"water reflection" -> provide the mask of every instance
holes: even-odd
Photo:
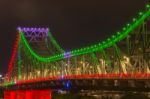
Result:
[[[71,93],[63,92],[63,94],[53,93],[52,98],[53,99],[150,99],[150,95],[149,93],[139,92],[110,92],[102,91],[104,92],[100,91],[90,91],[88,92],[84,91],[86,92],[76,93]]]

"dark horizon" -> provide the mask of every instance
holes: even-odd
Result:
[[[53,35],[58,42],[64,49],[68,51],[69,50],[86,46],[93,44],[94,44],[103,40],[122,28],[124,25],[131,21],[132,18],[137,16],[139,11],[143,11],[145,8],[145,4],[149,1],[147,0],[111,0],[98,0],[92,1],[92,2],[88,0],[84,1],[72,0],[73,1],[67,0],[63,1],[59,0],[51,1],[52,0],[38,1],[32,0],[12,1],[7,0],[3,1],[0,1],[0,30],[2,35],[0,37],[0,64],[1,68],[0,69],[0,73],[5,74],[7,70],[7,66],[11,55],[13,46],[15,39],[16,34],[16,30],[18,26],[34,27],[49,27]]]

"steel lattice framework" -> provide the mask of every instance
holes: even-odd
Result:
[[[64,51],[53,37],[48,28],[24,28],[20,27],[17,29],[18,33],[14,47],[12,56],[10,62],[6,79],[5,85],[32,82],[44,80],[71,79],[77,79],[88,78],[86,79],[95,78],[107,78],[109,79],[118,78],[122,79],[127,78],[150,78],[150,32],[148,32],[150,11],[150,6],[146,4],[146,11],[140,12],[137,18],[133,18],[131,23],[124,26],[122,30],[116,33],[109,38],[104,41],[97,44],[71,51],[67,52]]]

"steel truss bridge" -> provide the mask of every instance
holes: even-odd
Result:
[[[27,28],[17,27],[17,33],[16,40],[14,46],[12,55],[9,63],[8,70],[3,86],[7,89],[35,89],[39,88],[62,89],[71,89],[76,90],[87,89],[91,89],[124,90],[136,90],[143,91],[141,90],[149,91],[150,87],[150,24],[149,20],[150,14],[150,5],[146,5],[145,11],[139,12],[137,17],[132,19],[130,23],[126,24],[120,31],[115,33],[110,37],[104,41],[93,45],[78,49],[73,50],[66,52],[58,43],[54,38],[50,32],[49,28]]]

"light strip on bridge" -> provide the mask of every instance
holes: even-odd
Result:
[[[75,56],[79,55],[93,52],[107,48],[111,46],[115,43],[121,40],[127,36],[130,32],[138,26],[149,16],[150,16],[150,12],[149,5],[145,6],[149,9],[144,13],[140,12],[139,14],[139,18],[137,21],[134,17],[133,21],[134,21],[132,25],[128,24],[126,25],[128,26],[124,27],[122,32],[117,32],[115,36],[114,34],[111,38],[109,38],[105,41],[104,41],[101,43],[94,45],[92,45],[92,46],[79,49],[71,51],[70,50],[71,56]],[[21,37],[23,40],[25,44],[29,50],[31,54],[39,60],[45,62],[49,62],[58,60],[66,58],[65,56],[64,58],[64,53],[55,55],[47,58],[46,57],[42,57],[36,54],[29,45],[23,34],[23,32],[20,32],[21,36]]]
[[[139,17],[138,15],[137,21],[134,17],[133,19],[133,23],[132,24],[128,24],[121,30],[123,31],[118,32],[114,35],[106,40],[100,43],[87,47],[75,50],[73,50],[69,52],[71,57],[74,56],[90,53],[100,50],[102,50],[111,46],[117,42],[118,42],[123,39],[132,31],[138,26],[145,20],[150,16],[150,6],[148,5],[146,5],[147,11],[143,13],[141,12],[139,12]],[[20,31],[21,38],[24,42],[29,51],[30,51],[31,55],[38,59],[39,61],[46,62],[50,62],[58,60],[65,59],[66,57],[65,58],[64,53],[59,54],[52,56],[48,57],[44,57],[40,56],[34,52],[28,43],[25,37],[24,36],[23,32]]]
[[[20,80],[16,82],[6,82],[2,85],[6,87],[14,85],[18,85],[32,83],[40,82],[45,81],[49,81],[64,80],[79,79],[105,79],[103,78],[108,79],[115,79],[113,78],[118,79],[148,79],[150,78],[150,74],[144,73],[138,73],[134,74],[90,74],[74,75],[64,75],[63,77],[61,76],[51,76],[44,78],[38,78],[26,80]]]

